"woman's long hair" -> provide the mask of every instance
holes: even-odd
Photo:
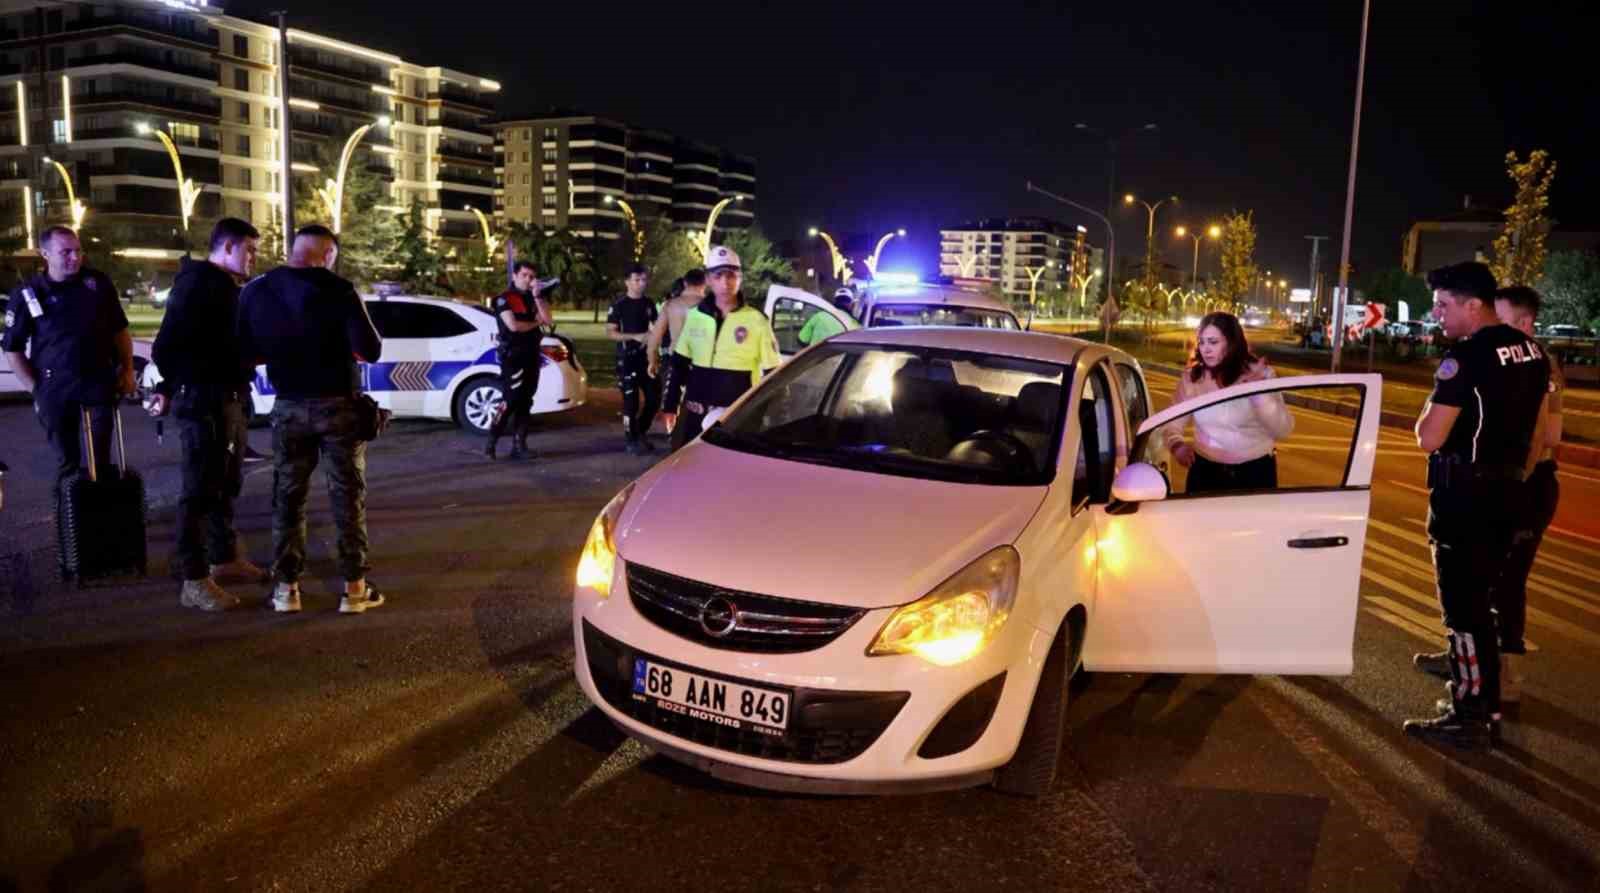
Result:
[[[1200,382],[1207,370],[1199,350],[1199,337],[1207,327],[1215,327],[1223,337],[1227,346],[1226,353],[1215,369],[1215,376],[1219,387],[1229,387],[1242,376],[1250,364],[1257,359],[1250,351],[1245,333],[1237,317],[1228,312],[1212,312],[1203,317],[1196,330],[1196,345],[1188,364],[1188,374],[1191,382]]]

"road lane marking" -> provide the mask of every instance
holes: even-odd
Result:
[[[1529,574],[1527,589],[1532,592],[1536,592],[1595,616],[1600,616],[1600,596],[1593,595],[1568,584],[1560,582],[1539,574]],[[1367,541],[1368,546],[1425,569],[1431,574],[1432,570],[1431,563],[1424,562],[1370,537]],[[1406,533],[1403,529],[1370,518],[1368,523],[1383,531],[1405,539]]]
[[[1431,610],[1438,610],[1437,597],[1423,592],[1385,575],[1363,567],[1362,576]],[[1530,606],[1526,609],[1529,622],[1555,629],[1581,641],[1591,641],[1600,646],[1600,638],[1578,626]],[[1425,573],[1406,561],[1398,561],[1380,554],[1364,556],[1368,560],[1404,574],[1425,580],[1431,584],[1433,580],[1431,570]],[[1530,653],[1542,650],[1541,646],[1525,636],[1525,646]],[[1420,620],[1431,616],[1419,613],[1414,616]],[[1391,610],[1399,610],[1401,605],[1390,605]],[[1375,600],[1380,597],[1367,596]]]
[[[1543,542],[1582,553],[1588,555],[1600,558],[1600,550],[1590,549],[1584,546],[1564,541],[1551,536],[1551,533],[1599,542],[1593,538],[1552,526],[1547,529]],[[1408,518],[1406,522],[1425,529],[1426,523],[1420,519]],[[1589,568],[1578,565],[1581,569],[1579,576],[1587,579],[1593,571]]]
[[[1405,619],[1384,610],[1368,606],[1362,606],[1361,611],[1395,627],[1410,635],[1427,643],[1437,645],[1443,633],[1437,635],[1431,634]]]
[[[1392,479],[1386,479],[1386,483],[1426,496],[1430,495],[1430,491],[1425,488]]]

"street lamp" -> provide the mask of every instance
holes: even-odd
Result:
[[[646,237],[644,232],[639,227],[635,213],[627,201],[607,193],[603,200],[606,205],[615,204],[620,207],[629,225],[634,237],[634,258],[636,262],[642,260]]]
[[[380,116],[374,123],[362,125],[352,132],[342,149],[336,177],[327,179],[324,186],[318,187],[318,192],[330,212],[332,228],[336,235],[342,230],[342,201],[345,178],[349,163],[359,142],[374,125],[387,128],[391,124],[389,116]]]
[[[872,254],[865,262],[870,274],[875,277],[881,253],[886,244],[896,236],[905,237],[906,231],[903,227],[885,234],[878,241]]]
[[[468,204],[463,206],[464,210],[472,212],[479,222],[486,245],[486,256],[492,258],[499,246],[499,239],[493,235],[490,222],[480,209]]]
[[[42,161],[53,166],[58,172],[65,186],[68,196],[73,229],[80,230],[87,211],[86,207],[76,196],[73,182],[67,169],[62,163],[47,156]]]
[[[1030,317],[1033,312],[1036,302],[1036,288],[1038,279],[1045,271],[1053,266],[1053,261],[1046,261],[1044,265],[1038,268],[1024,267],[1024,271],[1030,276]]]
[[[1107,278],[1107,302],[1111,309],[1115,310],[1113,278],[1115,270],[1115,232],[1108,215],[1103,215],[1083,205],[1040,188],[1028,180],[1027,189],[1096,217],[1106,226],[1108,232],[1107,255],[1107,265],[1113,272],[1113,276]],[[1105,313],[1104,338],[1109,344],[1110,332],[1110,313]]]
[[[851,275],[848,259],[843,255],[833,237],[825,231],[813,227],[808,230],[808,235],[822,238],[830,250],[833,268],[833,278],[842,283],[848,281]]]
[[[710,211],[704,233],[700,243],[701,255],[703,257],[709,254],[711,240],[716,220],[722,211],[730,204],[744,199],[741,193],[721,200]]]
[[[1086,293],[1088,285],[1093,279],[1102,275],[1104,270],[1097,268],[1092,273],[1086,274],[1074,274],[1074,277],[1078,282],[1080,289],[1080,312],[1086,314],[1087,310],[1086,303]]]
[[[146,122],[140,121],[135,124],[135,131],[142,135],[155,135],[162,143],[168,152],[173,165],[175,178],[178,188],[180,200],[181,220],[186,233],[189,228],[189,221],[194,209],[195,202],[202,190],[194,185],[193,180],[184,178],[179,152],[171,137],[162,129],[152,127]]]
[[[1179,225],[1174,232],[1179,237],[1190,236],[1194,241],[1194,254],[1191,278],[1191,289],[1197,284],[1198,257],[1202,236],[1201,232],[1189,232],[1185,226]],[[1217,240],[1221,234],[1221,228],[1217,225],[1210,225],[1203,235]]]

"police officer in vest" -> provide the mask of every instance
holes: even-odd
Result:
[[[33,394],[35,412],[57,457],[58,480],[73,474],[80,466],[83,409],[89,409],[96,472],[108,468],[114,401],[135,391],[131,335],[115,286],[105,274],[83,266],[83,254],[77,233],[65,226],[51,226],[41,233],[39,250],[47,269],[23,281],[10,296],[0,345],[20,383]]]
[[[727,407],[758,382],[765,371],[779,366],[780,358],[775,338],[765,315],[746,304],[739,290],[742,274],[739,256],[726,247],[716,246],[708,253],[705,265],[712,293],[687,314],[681,336],[674,349],[662,414],[672,432],[672,447],[674,451],[698,435],[703,425],[713,422]]]
[[[1495,313],[1496,281],[1482,263],[1469,262],[1435,269],[1426,277],[1435,299],[1434,312],[1447,336],[1457,340],[1440,361],[1432,393],[1414,430],[1420,447],[1428,453],[1429,509],[1427,523],[1448,644],[1449,699],[1440,702],[1439,716],[1405,721],[1404,730],[1414,737],[1477,750],[1490,745],[1501,717],[1501,661],[1492,590],[1508,563],[1529,455],[1539,418],[1545,410],[1550,367],[1542,348],[1526,334],[1500,322]],[[1428,655],[1417,655],[1419,667]]]
[[[515,460],[527,458],[529,454],[526,441],[531,404],[537,390],[542,360],[541,345],[544,327],[552,324],[547,304],[539,297],[535,266],[523,259],[514,263],[511,289],[495,298],[492,305],[497,324],[497,356],[501,369],[501,386],[505,401],[491,427],[485,454],[495,460],[498,439],[510,428],[515,436],[509,458]]]

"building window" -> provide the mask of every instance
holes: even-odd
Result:
[[[553,194],[544,194],[542,197],[542,204],[544,209],[554,209],[556,206],[556,196]]]
[[[530,151],[525,150],[521,154],[521,162],[526,164],[531,162]]]
[[[556,173],[552,170],[546,170],[542,172],[542,183],[546,186],[554,186],[556,183]]]
[[[237,67],[234,71],[234,85],[236,90],[246,92],[250,92],[250,86],[249,71]]]
[[[66,121],[63,119],[57,119],[53,121],[52,135],[53,133],[53,142],[63,143],[67,142],[66,129]]]
[[[240,58],[249,58],[249,45],[248,38],[244,35],[235,34],[233,37],[233,55]]]
[[[531,128],[524,128],[521,132],[521,139],[526,142],[527,141],[531,141]]]
[[[558,138],[559,130],[557,127],[546,127],[543,132],[543,138],[546,140],[555,140]]]
[[[530,185],[531,181],[531,175],[527,173],[523,173],[521,176],[521,181],[524,186]]]
[[[240,187],[248,190],[253,188],[253,171],[249,168],[240,168],[239,173],[238,182]]]
[[[543,161],[549,163],[553,163],[557,161],[558,151],[556,148],[552,147],[543,149]]]
[[[251,122],[251,107],[249,102],[237,102],[237,120],[247,124]]]
[[[236,144],[237,154],[244,157],[249,157],[252,155],[251,148],[251,142],[249,134],[238,134],[236,138]]]

